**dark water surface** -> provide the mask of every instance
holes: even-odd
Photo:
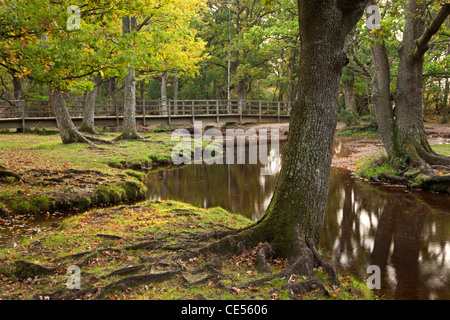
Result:
[[[320,245],[327,258],[344,273],[348,273],[363,281],[370,275],[366,273],[368,265],[378,265],[381,270],[381,289],[375,293],[388,299],[450,299],[450,196],[423,192],[415,192],[401,188],[392,188],[369,183],[353,177],[346,171],[333,169],[331,173],[328,204]],[[275,187],[277,175],[261,175],[262,165],[224,165],[191,165],[172,170],[166,170],[149,175],[147,199],[173,199],[206,208],[220,206],[232,212],[241,214],[256,221],[264,212],[268,205]],[[272,154],[268,166],[278,173],[281,166],[281,157]],[[339,141],[335,145],[335,154],[344,155],[348,152]]]

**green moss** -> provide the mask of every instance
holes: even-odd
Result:
[[[139,171],[128,169],[130,170],[125,170],[124,173],[129,176],[132,177],[136,178],[139,181],[144,181],[146,179],[147,175],[148,174]]]
[[[369,156],[364,157],[357,162],[357,169],[356,174],[367,179],[370,179],[379,175],[382,173],[388,173],[394,175],[397,173],[396,169],[391,166],[385,152],[379,152]]]
[[[168,155],[157,153],[159,154],[154,154],[149,156],[149,159],[155,164],[162,165],[166,165],[170,163],[171,163],[171,159],[170,155]]]

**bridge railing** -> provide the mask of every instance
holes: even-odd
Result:
[[[290,104],[286,102],[271,101],[235,100],[159,100],[136,100],[136,117],[139,117],[144,125],[150,120],[154,122],[156,116],[165,118],[170,125],[175,118],[183,118],[177,122],[185,122],[187,117],[194,122],[196,117],[208,116],[214,117],[216,122],[220,122],[220,118],[227,116],[229,121],[231,115],[243,122],[243,116],[251,115],[254,121],[256,115],[261,123],[264,117],[270,116],[272,122],[275,116],[279,123],[282,116],[290,116]],[[0,128],[27,128],[27,121],[44,126],[54,121],[54,113],[48,100],[12,100],[10,101],[0,101]],[[124,100],[97,100],[95,110],[95,118],[109,123],[120,124],[120,120],[124,113]],[[80,121],[83,117],[84,101],[80,100],[67,100],[66,104],[71,117]]]
[[[286,102],[245,100],[247,101],[231,100],[169,100],[165,101],[161,100],[136,100],[136,115],[154,116],[201,115],[241,115],[290,115],[290,105]],[[0,102],[0,119],[13,118],[37,118],[54,117],[54,113],[48,100],[12,100]],[[95,114],[97,117],[108,116],[114,117],[119,116],[123,116],[124,105],[124,101],[119,99],[115,101],[111,100],[100,100],[96,102]],[[67,100],[66,102],[69,112],[72,117],[83,117],[84,101],[78,100]]]

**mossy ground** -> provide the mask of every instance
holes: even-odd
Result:
[[[170,165],[171,150],[175,143],[171,141],[171,132],[145,132],[145,137],[152,142],[124,141],[115,145],[101,145],[99,149],[93,148],[86,144],[75,143],[66,145],[61,143],[61,139],[56,131],[41,131],[37,133],[0,133],[0,144],[1,164],[19,175],[23,179],[18,182],[15,178],[9,177],[0,180],[0,214],[23,214],[49,211],[53,209],[72,208],[85,209],[95,205],[115,203],[122,201],[143,198],[144,190],[145,172],[158,168],[162,165]],[[110,140],[114,139],[119,133],[103,132],[101,138]]]
[[[335,287],[330,285],[327,275],[320,268],[316,270],[316,276],[322,279],[329,294],[323,295],[315,291],[302,295],[290,293],[286,285],[288,280],[292,282],[304,281],[303,276],[295,276],[290,279],[276,278],[257,286],[242,287],[248,282],[268,275],[257,271],[255,264],[255,251],[246,251],[230,258],[209,260],[202,255],[186,260],[179,260],[180,254],[208,244],[215,239],[199,237],[219,229],[237,229],[250,225],[251,221],[239,215],[232,214],[219,207],[204,209],[174,201],[146,201],[132,206],[119,206],[108,208],[97,208],[67,219],[60,223],[59,227],[31,240],[23,241],[18,247],[0,250],[1,299],[52,299],[53,293],[66,294],[75,294],[77,299],[92,299],[107,286],[131,275],[115,275],[110,273],[119,270],[127,270],[132,266],[138,267],[134,275],[158,274],[178,269],[179,273],[165,280],[136,283],[114,288],[105,292],[104,299],[210,299],[214,300],[225,299],[282,299],[375,299],[365,284],[349,277],[340,277],[341,286]],[[48,274],[28,275],[17,271],[17,261],[25,261],[53,269]],[[78,265],[81,270],[81,290],[67,290],[67,268],[71,265]],[[273,272],[280,271],[288,263],[281,259],[273,259],[269,262]],[[205,267],[212,264],[220,276],[220,285],[205,271]],[[156,244],[150,248],[138,244]]]

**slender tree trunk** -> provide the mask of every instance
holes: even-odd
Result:
[[[136,84],[135,71],[133,66],[129,65],[127,68],[127,73],[125,77],[124,90],[124,113],[123,130],[122,135],[115,139],[117,140],[122,139],[142,139],[137,131],[136,120]],[[136,17],[128,17],[122,17],[122,22],[123,34],[124,36],[136,29]]]
[[[179,84],[178,75],[178,71],[175,71],[174,78],[174,98],[173,96],[174,102],[174,110],[173,110],[175,115],[178,114],[178,100]]]
[[[374,60],[374,75],[372,85],[372,92],[376,118],[379,132],[389,159],[397,159],[400,155],[400,151],[398,141],[396,134],[396,125],[394,119],[394,114],[391,101],[390,86],[391,82],[390,75],[390,65],[386,48],[383,44],[378,41],[376,41],[372,49],[372,53]]]
[[[448,76],[445,80],[444,92],[443,96],[442,107],[442,118],[441,122],[442,124],[446,124],[448,122],[449,106],[448,99],[449,101],[450,82]],[[447,55],[450,56],[450,43],[447,48]],[[450,26],[450,23],[448,23],[449,24]]]
[[[23,86],[24,82],[22,78],[17,77],[15,72],[11,72],[13,86],[14,100],[15,100],[14,104],[18,107],[20,108],[20,112],[22,112],[22,108],[25,108],[24,116],[27,117],[26,103],[24,97],[24,88]],[[17,132],[24,132],[24,128],[17,128]]]
[[[350,70],[346,70],[346,76],[343,80],[343,91],[346,108],[349,111],[355,112],[356,114],[355,97],[354,98],[355,93],[354,87],[355,85],[355,80],[354,75]]]
[[[95,112],[96,100],[101,83],[102,79],[101,75],[96,75],[93,80],[94,84],[93,90],[89,91],[86,96],[85,104],[83,114],[83,119],[79,131],[94,134],[98,134],[95,128],[94,124]]]
[[[124,115],[123,130],[122,137],[125,139],[139,139],[140,137],[137,131],[136,120],[136,86],[135,71],[130,65],[127,69],[127,74],[125,78],[124,91]]]
[[[167,97],[167,73],[165,72],[163,72],[161,78],[161,113],[162,115],[166,115],[168,114]]]

